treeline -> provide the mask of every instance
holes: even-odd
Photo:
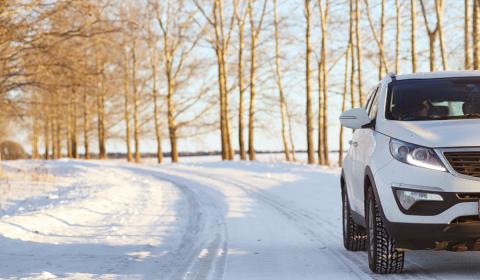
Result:
[[[232,160],[237,152],[242,160],[255,160],[256,135],[261,128],[281,141],[286,161],[296,160],[296,131],[304,132],[309,164],[330,165],[331,139],[338,139],[340,166],[343,158],[345,132],[339,127],[339,135],[330,135],[336,117],[331,108],[337,106],[336,111],[364,105],[372,81],[380,79],[389,72],[417,72],[425,63],[430,71],[464,68],[480,69],[480,0],[455,1],[451,0],[347,0],[341,1],[317,0],[291,1],[265,0],[144,0],[140,1],[100,0],[0,0],[0,73],[1,123],[14,122],[16,134],[20,125],[30,134],[32,158],[56,159],[64,156],[89,159],[94,150],[102,160],[108,157],[108,139],[123,140],[128,161],[141,161],[141,144],[154,139],[158,163],[163,162],[163,146],[168,144],[171,161],[178,162],[180,153],[179,141],[219,133],[222,160]],[[461,15],[445,15],[446,4],[463,9]],[[463,35],[461,42],[448,39],[452,31]],[[301,93],[295,85],[301,83]]]

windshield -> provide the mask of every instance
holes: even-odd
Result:
[[[480,78],[476,77],[472,78],[455,78],[427,79],[395,81],[390,84],[387,102],[386,115],[386,119],[404,121],[439,120],[480,118]]]

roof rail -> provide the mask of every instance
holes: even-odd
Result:
[[[389,72],[387,75],[393,80],[391,81],[396,81],[396,73],[393,72]]]

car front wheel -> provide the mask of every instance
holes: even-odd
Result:
[[[389,234],[384,225],[382,218],[380,214],[379,207],[372,190],[370,189],[368,193],[366,212],[368,253],[369,266],[372,272],[379,274],[401,273],[404,265],[404,252],[396,251],[395,241]]]

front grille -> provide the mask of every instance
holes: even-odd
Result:
[[[457,172],[464,175],[469,176],[480,178],[480,151],[467,151],[463,152],[444,152],[444,155],[449,162],[452,168]]]
[[[462,216],[455,219],[450,222],[450,224],[459,224],[472,223],[476,223],[480,222],[480,219],[478,215],[473,215],[471,216]]]
[[[480,200],[480,193],[457,193],[457,197],[462,200]]]

